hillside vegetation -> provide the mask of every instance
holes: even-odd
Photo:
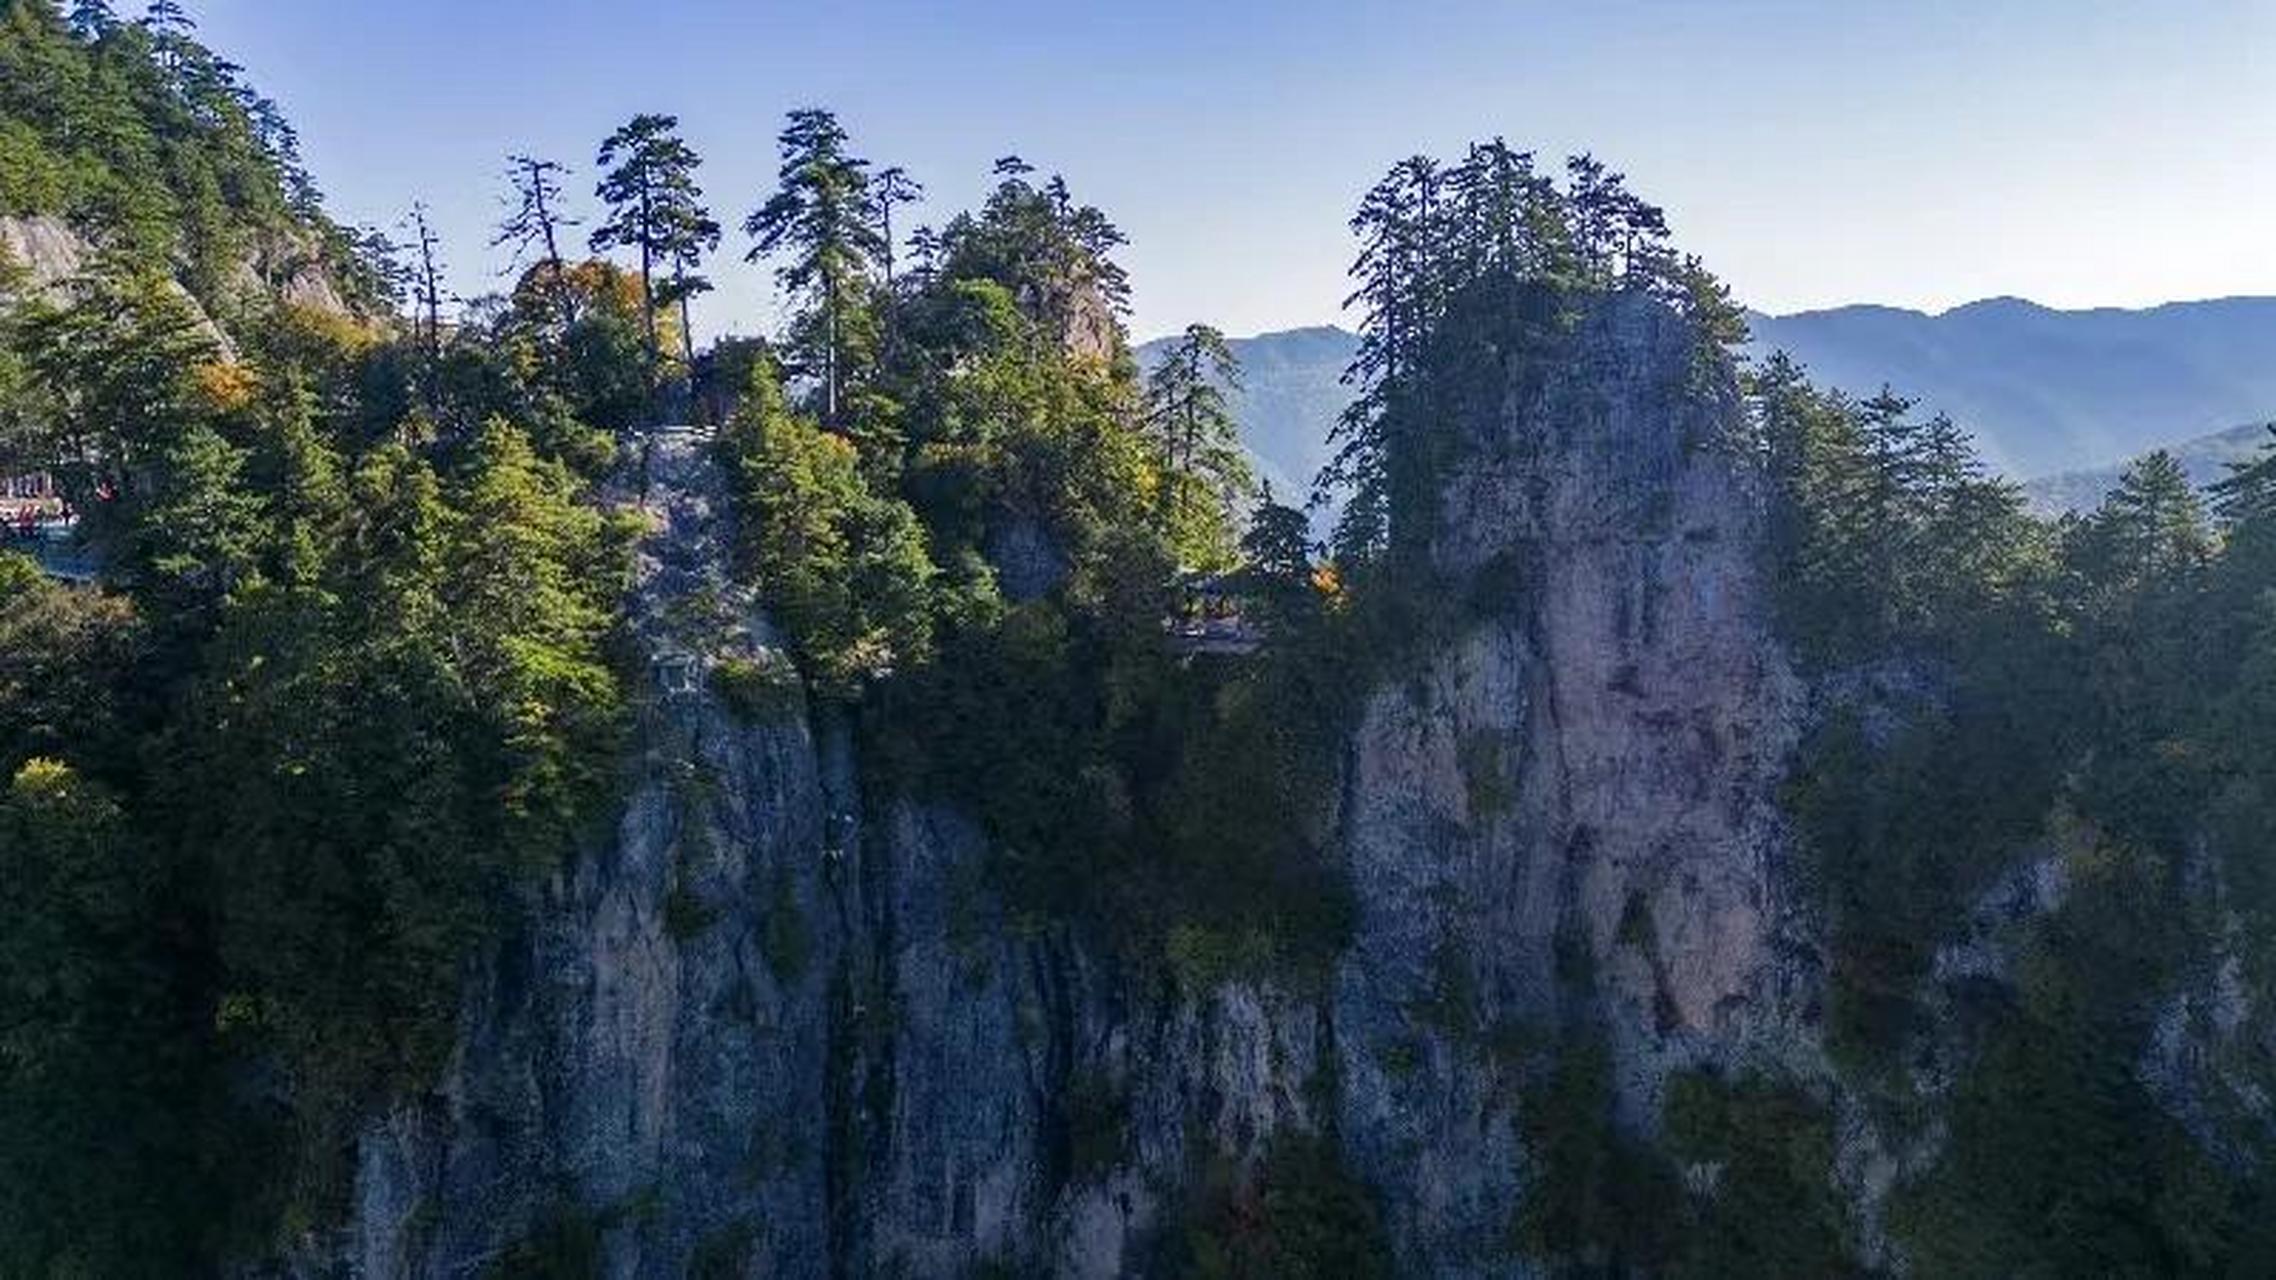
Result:
[[[102,251],[82,274],[0,312],[0,416],[8,457],[59,476],[103,573],[82,590],[0,557],[0,1275],[212,1274],[313,1248],[348,1216],[357,1143],[374,1116],[435,1084],[459,1048],[466,977],[610,845],[627,744],[656,697],[625,622],[649,431],[701,417],[734,508],[734,576],[762,601],[788,665],[719,666],[711,677],[743,718],[797,715],[857,746],[863,804],[922,801],[972,822],[1006,931],[1078,937],[1143,996],[1243,982],[1331,1005],[1356,908],[1334,820],[1367,700],[1409,698],[1430,655],[1513,615],[1545,567],[1518,554],[1450,569],[1444,498],[1478,441],[1451,431],[1552,380],[1582,318],[1618,302],[1681,335],[1667,379],[1730,407],[1731,432],[1669,447],[1724,459],[1758,489],[1778,637],[1756,666],[1799,671],[1815,707],[1783,798],[1799,851],[1781,883],[1823,978],[1806,1063],[1673,1075],[1650,1116],[1626,1115],[1585,951],[1559,948],[1555,1025],[1471,1022],[1495,995],[1447,960],[1438,999],[1403,1016],[1509,1068],[1497,1107],[1526,1157],[1503,1248],[1560,1274],[1827,1275],[1866,1269],[1839,1144],[1860,1123],[1912,1138],[1882,1225],[1916,1275],[2265,1274],[2271,1266],[2265,1014],[2276,978],[2276,448],[2249,455],[2203,500],[2168,455],[2145,457],[2091,513],[2042,521],[1947,417],[1814,385],[1791,360],[1765,360],[1732,395],[1743,315],[1646,202],[1591,156],[1546,166],[1498,139],[1397,165],[1361,199],[1350,392],[1318,482],[1338,512],[1323,546],[1289,496],[1256,486],[1233,427],[1237,348],[1195,325],[1141,370],[1123,331],[1122,232],[1059,180],[1007,156],[978,208],[897,237],[914,180],[866,160],[827,110],[793,111],[778,137],[779,175],[738,228],[794,302],[779,335],[697,347],[686,307],[724,238],[676,119],[643,113],[601,141],[590,251],[567,250],[559,163],[510,159],[515,286],[443,324],[429,237],[403,254],[329,224],[278,116],[163,3],[142,19],[7,0],[0,40],[0,202],[72,221]],[[1158,1244],[1165,1273],[1371,1275],[1400,1268],[1383,1197],[1348,1164],[1330,1105],[1311,1133],[1281,1132],[1249,1167],[1196,1165]],[[1937,962],[2001,879],[2046,865],[2067,891],[2003,922],[2009,968],[1955,992]],[[1130,1103],[1094,1094],[1053,1100],[1057,1183],[1112,1165]],[[563,1214],[493,1261],[502,1274],[595,1274],[602,1214]],[[281,298],[277,246],[299,244],[361,293],[373,322]],[[1239,597],[1246,652],[1183,652],[1166,638],[1210,585]],[[1494,741],[1460,744],[1461,799],[1481,816],[1519,804]],[[832,1081],[832,1124],[863,1105],[909,1061]],[[753,943],[783,972],[806,963],[790,924]],[[804,1156],[843,1195],[852,1149]],[[896,1019],[833,987],[833,1018]],[[729,1271],[750,1241],[729,1235],[698,1250]],[[1691,535],[1641,520],[1639,556]],[[702,904],[676,898],[672,934],[701,932]],[[1639,918],[1619,945],[1657,946]]]
[[[325,216],[319,191],[299,160],[295,133],[277,105],[244,80],[243,71],[198,43],[179,7],[160,3],[138,22],[123,21],[98,0],[73,5],[67,21],[40,0],[12,0],[0,9],[0,216],[58,218],[116,264],[172,276],[225,326],[298,278],[314,273],[358,305],[373,304],[381,288],[350,234]]]

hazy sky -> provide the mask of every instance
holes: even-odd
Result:
[[[297,120],[308,159],[343,221],[392,223],[416,196],[436,209],[459,289],[494,289],[499,261],[486,246],[505,154],[521,149],[574,161],[585,198],[596,140],[637,110],[676,113],[706,162],[701,180],[731,229],[771,185],[781,114],[809,103],[836,109],[870,159],[904,166],[930,186],[932,219],[974,202],[995,156],[1015,151],[1106,210],[1127,231],[1140,337],[1204,318],[1235,334],[1337,320],[1350,247],[1344,221],[1358,193],[1397,157],[1495,134],[1547,154],[1591,148],[1667,209],[1680,246],[1700,254],[1752,305],[1779,312],[1862,300],[1936,309],[1987,295],[2018,294],[2057,306],[2128,305],[2276,289],[2276,0],[1997,0],[1486,3],[1322,0],[944,1],[651,0],[647,4],[511,0],[189,0],[208,37]],[[702,329],[769,329],[778,300],[766,270],[741,263],[742,237],[730,232]]]

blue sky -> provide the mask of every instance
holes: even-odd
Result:
[[[1337,320],[1349,245],[1343,221],[1358,193],[1395,158],[1498,133],[1545,154],[1592,148],[1668,211],[1680,245],[1703,256],[1749,303],[1775,312],[1864,300],[1933,309],[2010,293],[2061,306],[2125,305],[2276,289],[2276,0],[1975,0],[1762,0],[1558,3],[1152,0],[1148,4],[951,0],[653,0],[645,5],[533,0],[188,0],[210,42],[241,64],[300,124],[306,156],[344,221],[391,223],[418,197],[435,208],[460,291],[494,289],[501,264],[486,245],[508,152],[531,151],[572,161],[585,197],[596,140],[638,110],[679,114],[721,221],[733,227],[770,186],[781,114],[809,103],[836,109],[870,159],[904,166],[929,185],[933,219],[974,202],[995,156],[1016,151],[1110,213],[1128,233],[1140,337],[1206,319],[1235,334]],[[698,328],[754,332],[772,328],[779,303],[765,268],[744,265],[732,233]]]

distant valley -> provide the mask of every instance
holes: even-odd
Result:
[[[2035,504],[2050,509],[2090,504],[2108,487],[2125,461],[2158,446],[2175,448],[2200,484],[2220,477],[2225,463],[2258,446],[2259,422],[2276,415],[2276,298],[2238,298],[2173,303],[2141,310],[2060,310],[2002,297],[1933,314],[1863,304],[1780,316],[1749,312],[1755,355],[1783,348],[1808,367],[1817,381],[1867,395],[1887,385],[1953,417],[1973,432],[1988,463],[2026,482]],[[1323,325],[1233,340],[1245,382],[1233,405],[1261,473],[1282,495],[1306,492],[1328,454],[1326,435],[1348,397],[1339,379],[1356,340],[1344,329]],[[1160,344],[1140,347],[1143,362]]]

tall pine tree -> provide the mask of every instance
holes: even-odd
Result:
[[[668,267],[684,285],[689,267],[702,254],[702,229],[710,222],[701,205],[701,190],[693,178],[700,158],[677,134],[677,117],[642,113],[610,135],[598,150],[597,165],[604,172],[595,192],[610,212],[589,238],[596,253],[622,247],[638,250],[651,395],[661,361],[657,273]]]
[[[1232,515],[1236,503],[1253,493],[1254,482],[1226,396],[1240,387],[1239,364],[1221,332],[1204,324],[1193,324],[1180,335],[1147,378],[1143,427],[1155,450],[1161,479],[1156,499],[1158,518],[1182,561],[1190,568],[1214,568],[1230,559]]]
[[[790,346],[820,379],[822,420],[830,428],[840,427],[842,394],[857,352],[866,346],[866,322],[855,317],[866,311],[873,273],[889,249],[875,217],[867,161],[851,154],[847,133],[830,111],[809,108],[793,111],[778,141],[781,159],[777,190],[745,220],[744,230],[754,241],[748,259],[780,257],[777,282],[808,304]]]

